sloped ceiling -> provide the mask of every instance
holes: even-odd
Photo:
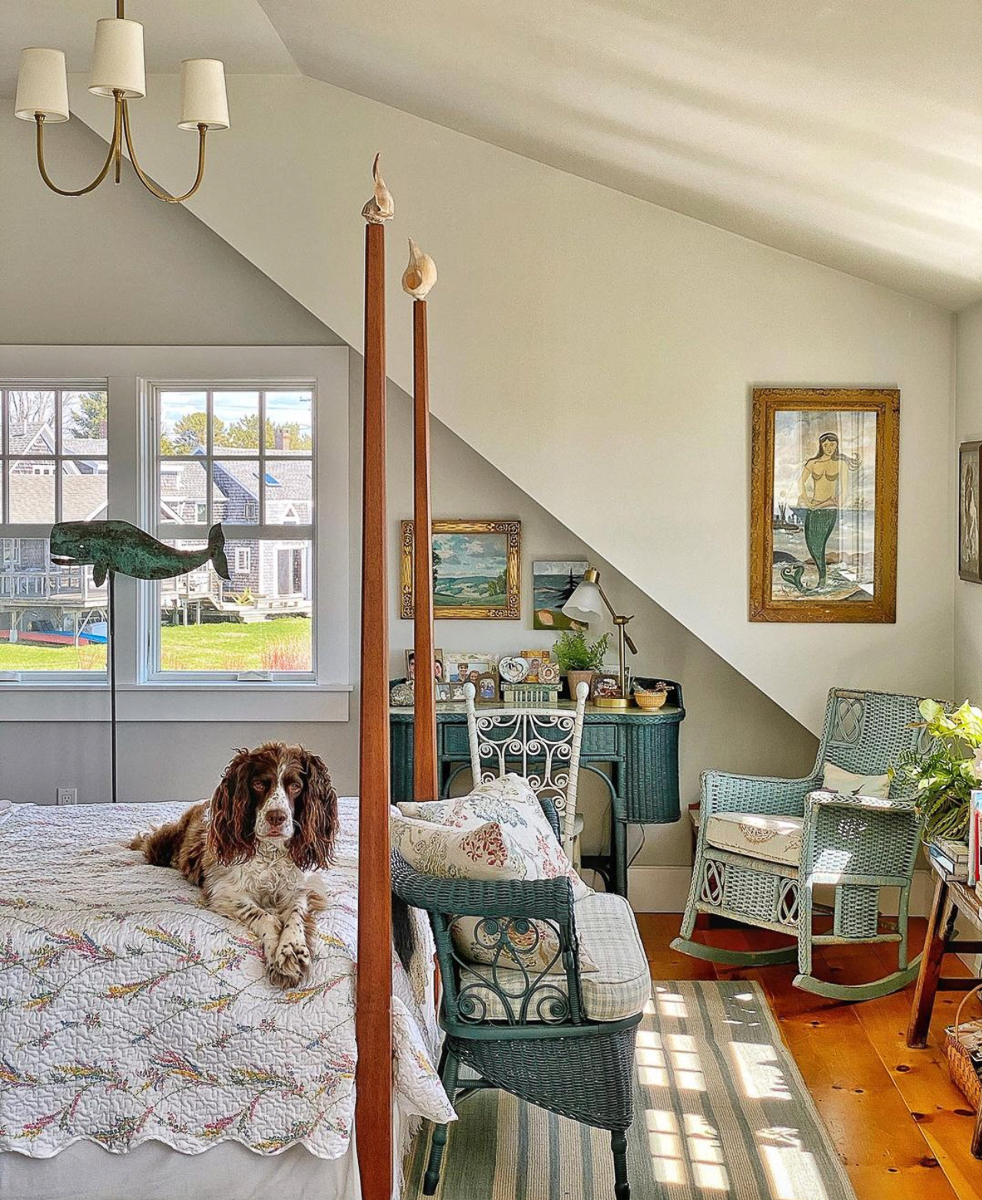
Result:
[[[231,73],[304,73],[586,178],[754,239],[954,309],[982,297],[982,7],[977,0],[567,0],[413,0],[412,5],[370,4],[355,0],[128,0],[127,16],[146,23],[149,69],[174,71],[181,58],[197,55],[223,57]],[[12,92],[18,49],[25,44],[65,47],[71,72],[87,69],[95,18],[112,13],[111,0],[3,0],[0,4],[0,92]]]

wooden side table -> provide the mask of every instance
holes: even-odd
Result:
[[[950,880],[935,868],[937,879],[912,1006],[906,1041],[910,1048],[925,1048],[935,999],[938,990],[968,990],[982,983],[982,978],[942,976],[943,956],[952,953],[982,954],[982,940],[955,939],[954,932],[957,915],[961,914],[982,930],[982,901],[967,884]],[[982,1107],[976,1115],[970,1151],[977,1158],[982,1158]]]

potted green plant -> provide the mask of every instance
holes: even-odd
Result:
[[[553,646],[553,652],[560,671],[567,679],[570,697],[575,700],[577,687],[580,682],[586,682],[590,687],[594,675],[602,666],[607,651],[610,634],[604,634],[593,643],[588,643],[585,633],[582,629],[570,629],[559,634]]]
[[[899,755],[896,769],[902,778],[917,785],[916,805],[923,819],[923,836],[925,841],[940,837],[965,841],[968,831],[971,790],[979,788],[982,775],[982,710],[966,701],[955,711],[949,712],[937,701],[926,699],[919,706],[926,730],[935,740],[929,752],[905,751]]]

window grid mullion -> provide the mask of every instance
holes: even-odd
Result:
[[[266,468],[266,389],[259,389],[259,428],[258,432],[259,456],[258,485],[258,522],[260,527],[265,526],[266,520],[265,486]]]
[[[63,507],[62,502],[62,463],[61,454],[63,447],[62,425],[63,419],[62,409],[64,392],[60,389],[54,389],[54,396],[55,411],[54,415],[55,491],[55,523],[60,522],[62,518]]]
[[[2,422],[2,451],[3,471],[4,475],[2,493],[2,518],[4,525],[9,524],[9,502],[10,480],[9,451],[9,392],[6,388],[0,392],[3,407]]]

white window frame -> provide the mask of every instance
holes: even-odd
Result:
[[[0,418],[2,425],[0,464],[4,477],[2,481],[2,504],[0,508],[0,538],[18,543],[12,548],[11,563],[6,562],[6,550],[0,565],[0,571],[19,567],[21,563],[21,542],[25,540],[48,540],[54,521],[38,523],[12,522],[8,520],[11,499],[10,468],[15,463],[30,467],[30,476],[54,476],[54,502],[56,519],[62,504],[63,480],[62,466],[67,462],[90,461],[108,459],[108,454],[66,454],[62,434],[63,417],[61,393],[66,391],[79,392],[108,390],[108,378],[91,375],[68,378],[36,375],[13,377],[0,371]],[[30,391],[53,391],[57,393],[53,415],[54,449],[37,457],[27,454],[19,456],[10,451],[10,436],[9,403],[3,412],[2,392],[15,390]],[[76,683],[82,685],[103,684],[107,683],[107,670],[61,670],[16,671],[13,683],[26,686],[34,685],[45,686]]]
[[[252,566],[251,557],[251,549],[248,548],[236,547],[234,551],[234,565],[232,569],[233,576],[247,575],[251,573]]]
[[[313,575],[311,593],[313,622],[312,667],[310,671],[276,672],[271,682],[312,682],[317,680],[318,644],[317,566],[319,401],[316,378],[287,378],[156,381],[148,381],[145,391],[147,439],[142,457],[149,475],[148,486],[151,518],[145,526],[157,539],[190,542],[204,541],[213,518],[207,514],[213,506],[211,469],[216,462],[259,459],[258,516],[254,524],[222,523],[227,541],[310,541]],[[297,461],[311,461],[312,522],[302,525],[276,525],[263,521],[265,514],[265,473],[270,462],[280,461],[265,443],[265,392],[306,389],[312,392],[310,454],[297,455]],[[216,455],[211,444],[213,417],[213,399],[206,402],[210,449],[198,461],[192,455],[161,456],[160,393],[172,390],[206,393],[239,391],[260,393],[258,450]],[[206,488],[205,516],[194,523],[180,524],[163,523],[160,519],[159,466],[176,461],[183,463],[200,461],[205,468]],[[147,587],[148,658],[143,677],[152,682],[243,682],[242,673],[217,670],[179,672],[160,668],[161,634],[159,587]],[[255,677],[262,672],[245,672],[246,677]]]
[[[149,669],[153,625],[147,594],[155,585],[119,576],[116,583],[116,660],[120,721],[347,721],[351,686],[350,638],[349,435],[348,347],[0,346],[0,377],[7,383],[71,384],[109,379],[109,514],[153,531],[157,524],[147,450],[151,429],[148,396],[153,383],[181,386],[189,381],[299,383],[316,383],[315,542],[312,558],[314,602],[321,619],[315,622],[315,676],[301,680],[287,677],[255,682],[208,676],[152,678]],[[108,682],[101,672],[93,680],[80,680],[81,673],[42,673],[14,681],[0,679],[0,720],[105,722],[108,716]],[[22,536],[49,536],[46,529]]]

